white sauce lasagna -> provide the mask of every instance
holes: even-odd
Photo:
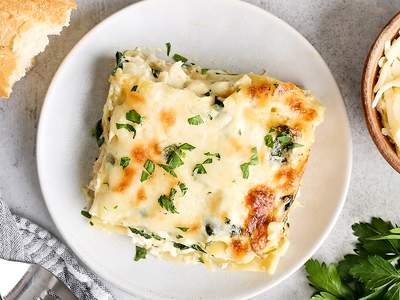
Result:
[[[323,110],[319,103],[310,93],[299,88],[294,84],[255,74],[232,74],[222,71],[202,69],[176,53],[173,57],[176,62],[167,62],[146,51],[136,50],[117,53],[117,65],[110,78],[110,89],[103,116],[96,133],[101,150],[94,167],[94,176],[88,187],[89,211],[84,213],[95,226],[129,235],[136,246],[135,261],[149,254],[165,259],[193,263],[201,263],[212,269],[231,269],[273,272],[288,246],[287,233],[287,214],[295,199],[314,138],[314,131],[322,118]]]

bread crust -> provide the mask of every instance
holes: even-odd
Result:
[[[71,10],[77,7],[74,0],[1,0],[0,3],[0,97],[8,98],[11,93],[13,83],[10,79],[17,67],[17,58],[13,48],[14,41],[24,32],[40,24],[43,24],[53,28],[56,27],[62,27],[68,23]]]

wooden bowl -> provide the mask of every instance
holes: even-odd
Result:
[[[386,41],[399,37],[400,25],[400,13],[398,13],[384,28],[375,41],[370,50],[365,63],[362,80],[361,91],[361,95],[363,103],[366,121],[369,132],[374,142],[381,153],[386,160],[396,171],[400,173],[400,159],[397,154],[394,144],[389,139],[389,138],[382,134],[382,128],[383,126],[379,114],[375,108],[372,108],[372,104],[375,94],[373,90],[378,78],[379,70],[378,61],[383,55],[384,45]]]

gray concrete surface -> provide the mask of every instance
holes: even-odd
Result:
[[[350,224],[360,220],[366,220],[372,216],[379,216],[399,222],[400,200],[400,176],[384,160],[374,146],[368,134],[364,121],[360,98],[360,80],[364,61],[370,45],[379,31],[400,8],[400,0],[248,0],[252,3],[269,11],[289,23],[308,39],[320,53],[331,69],[342,91],[351,125],[354,149],[353,155],[354,159],[352,178],[347,201],[339,220],[330,236],[314,256],[332,262],[352,249],[352,238]],[[58,235],[57,231],[49,216],[41,194],[36,171],[35,158],[35,145],[37,125],[41,107],[45,94],[52,77],[62,60],[78,40],[95,25],[114,12],[133,2],[129,0],[78,0],[79,10],[73,13],[71,24],[61,36],[53,37],[46,51],[37,58],[37,63],[24,79],[17,84],[11,99],[0,104],[0,193],[14,211],[33,220]],[[257,297],[256,299],[307,299],[311,293],[301,269],[290,278],[271,290]],[[129,295],[109,285],[117,299],[132,299]]]

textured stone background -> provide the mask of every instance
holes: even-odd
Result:
[[[360,81],[364,60],[367,54],[369,47],[380,30],[400,8],[400,0],[375,0],[247,0],[250,2],[269,11],[289,23],[309,40],[320,53],[331,69],[342,91],[351,125],[354,149],[353,173],[347,201],[340,218],[333,231],[315,256],[329,261],[337,259],[351,249],[352,238],[350,224],[360,220],[366,220],[371,216],[381,216],[399,222],[400,200],[400,176],[387,165],[370,140],[364,121],[360,98]],[[36,65],[26,77],[16,85],[11,100],[0,103],[0,193],[14,211],[33,220],[58,235],[45,206],[41,194],[37,176],[35,158],[35,145],[37,125],[42,103],[51,79],[62,60],[78,40],[95,25],[114,12],[134,2],[129,0],[78,0],[79,10],[73,13],[71,24],[61,36],[53,37],[45,53],[38,56]],[[286,281],[255,299],[307,299],[311,292],[307,285],[303,271],[300,270]],[[110,287],[118,299],[131,299],[128,295],[114,287]]]

